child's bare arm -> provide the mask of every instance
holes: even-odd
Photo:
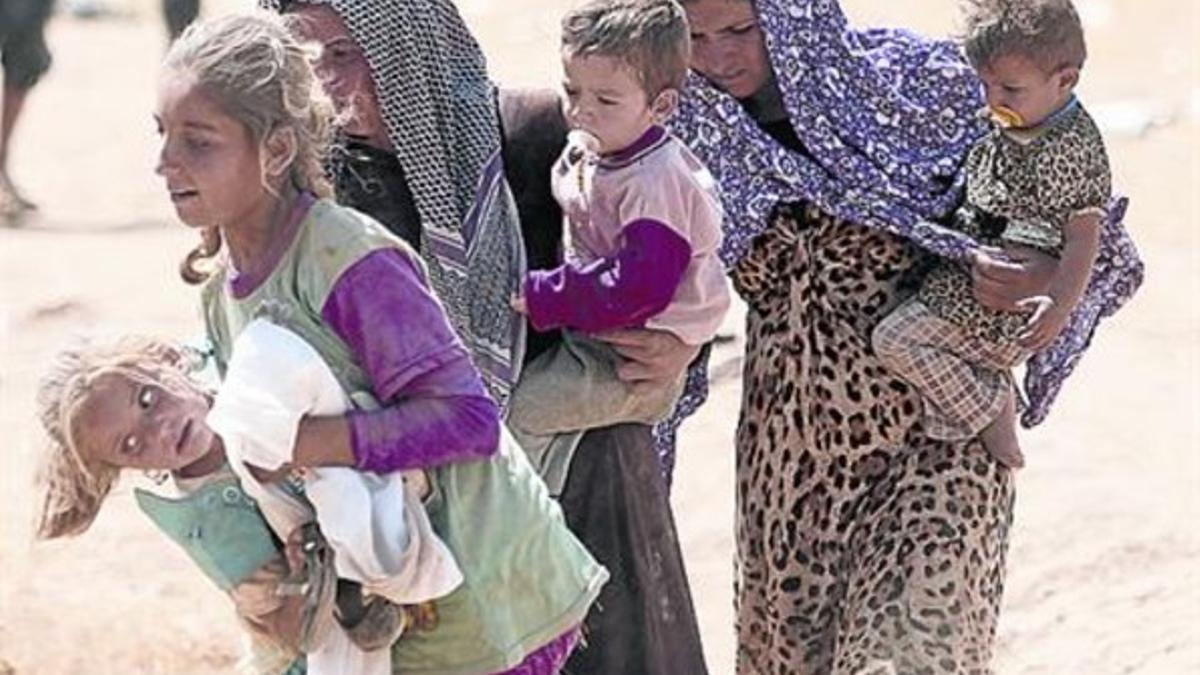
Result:
[[[1095,211],[1090,211],[1073,216],[1064,228],[1064,242],[1062,259],[1050,286],[1049,295],[1066,307],[1068,312],[1074,308],[1086,288],[1098,253],[1103,214]]]
[[[1018,338],[1021,345],[1033,351],[1038,351],[1048,346],[1061,332],[1087,286],[1098,251],[1103,214],[1090,210],[1072,216],[1062,231],[1064,239],[1062,256],[1049,285],[1047,295],[1031,297],[1021,303],[1023,307],[1034,309],[1025,331]]]

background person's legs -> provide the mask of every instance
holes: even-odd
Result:
[[[13,214],[19,211],[32,209],[36,207],[20,194],[12,183],[8,171],[8,161],[10,141],[24,105],[29,88],[10,87],[6,85],[3,89],[2,113],[0,113],[0,210],[6,215]]]
[[[13,135],[24,108],[28,93],[50,67],[51,57],[44,39],[44,27],[52,8],[52,0],[4,0],[0,5],[0,63],[3,69],[3,102],[0,108],[0,215],[13,216],[34,208],[33,204],[19,193],[11,181],[8,163]]]
[[[200,0],[163,0],[162,5],[163,14],[170,39],[173,41],[198,17]]]

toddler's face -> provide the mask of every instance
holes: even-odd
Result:
[[[1017,119],[1012,119],[1012,126],[1020,128],[1034,127],[1043,122],[1066,103],[1078,79],[1079,71],[1074,67],[1063,68],[1049,75],[1035,60],[1020,54],[1006,54],[997,57],[978,70],[985,87],[985,94],[988,106],[993,112],[1006,111],[1016,112]]]
[[[564,103],[566,119],[571,128],[585,131],[598,139],[600,153],[619,151],[629,146],[645,133],[653,124],[663,121],[664,115],[656,112],[641,85],[630,68],[619,59],[595,55],[564,58]]]
[[[156,172],[165,179],[168,192],[180,221],[195,227],[211,227],[242,222],[259,208],[268,192],[265,187],[259,147],[245,126],[222,110],[212,98],[201,89],[190,74],[167,70],[160,81],[156,120],[161,140],[159,160]]]
[[[165,387],[149,378],[139,381],[120,371],[110,370],[97,375],[85,397],[71,416],[68,428],[81,454],[92,460],[123,468],[177,471],[205,457],[214,446],[214,433],[205,422],[210,402],[196,386]]]

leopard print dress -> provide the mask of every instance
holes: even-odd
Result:
[[[891,235],[835,219],[807,206],[788,206],[778,209],[771,228],[757,238],[733,272],[735,286],[749,305],[743,399],[736,440],[737,512],[736,606],[739,674],[988,673],[1003,583],[1014,492],[1009,473],[991,460],[979,443],[941,443],[924,438],[919,423],[921,404],[913,389],[884,369],[869,348],[873,326],[913,290],[922,258],[914,247]]]

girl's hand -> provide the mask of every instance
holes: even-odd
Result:
[[[528,312],[526,300],[518,294],[514,294],[510,299],[510,304],[513,310],[522,315],[527,315]]]
[[[971,260],[971,270],[975,297],[984,306],[995,311],[1018,311],[1023,300],[1037,296],[1046,296],[1052,278],[1057,268],[1058,262],[1054,257],[1032,248],[1013,246],[1004,249],[984,248],[978,250]]]
[[[699,347],[686,344],[672,333],[648,329],[617,329],[592,336],[611,345],[625,361],[617,369],[618,378],[629,383],[645,382],[654,386],[674,382],[683,373],[699,351]]]
[[[303,583],[307,567],[306,560],[306,553],[304,549],[304,538],[303,527],[296,527],[289,535],[284,544],[284,553],[288,568],[287,580],[293,583]]]
[[[1070,314],[1069,309],[1050,296],[1044,295],[1027,298],[1017,303],[1019,309],[1032,312],[1024,329],[1017,337],[1018,344],[1031,351],[1036,352],[1048,347],[1058,336],[1065,326]]]

